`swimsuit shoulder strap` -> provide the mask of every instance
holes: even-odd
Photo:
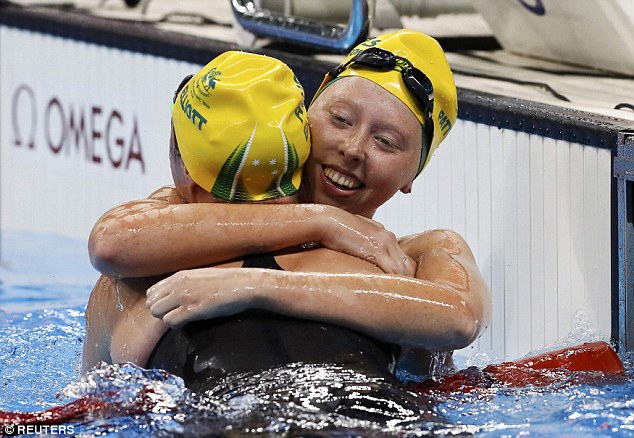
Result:
[[[277,263],[273,254],[271,253],[252,255],[245,257],[242,267],[247,268],[262,268],[279,270],[283,270],[281,266]]]

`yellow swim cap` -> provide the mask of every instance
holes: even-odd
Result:
[[[423,126],[423,148],[417,175],[426,166],[435,151],[453,126],[457,118],[457,92],[451,71],[443,50],[436,40],[419,32],[404,29],[371,38],[352,49],[342,64],[327,74],[315,96],[319,95],[332,79],[350,76],[358,76],[366,78],[379,85],[401,100],[413,113]],[[430,115],[433,120],[433,126],[428,123]]]
[[[222,54],[214,59],[188,81],[176,95],[172,112],[174,130],[181,156],[186,168],[194,182],[217,197],[230,201],[258,201],[293,195],[297,192],[301,181],[302,168],[310,152],[310,139],[304,103],[304,91],[290,68],[279,60],[266,56],[242,52],[230,51]]]

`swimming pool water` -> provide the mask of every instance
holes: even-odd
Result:
[[[472,434],[487,437],[524,436],[590,437],[599,436],[634,436],[634,355],[621,355],[628,374],[622,379],[602,379],[590,375],[586,380],[571,378],[543,388],[527,386],[517,388],[493,387],[474,393],[436,393],[423,395],[424,406],[431,406],[437,416],[411,415],[411,421],[390,424],[362,421],[320,412],[317,405],[328,402],[326,387],[332,386],[337,370],[327,367],[288,366],[255,375],[243,375],[226,381],[225,390],[206,396],[193,394],[184,387],[180,379],[163,372],[143,370],[131,365],[101,366],[80,377],[80,358],[84,332],[84,306],[96,274],[82,268],[79,275],[55,264],[70,262],[68,257],[31,275],[22,276],[16,266],[1,268],[0,304],[4,310],[0,317],[0,411],[40,411],[82,399],[94,399],[105,403],[105,408],[74,419],[74,433],[86,436],[167,436],[194,435],[211,431],[232,436],[300,436],[308,431],[320,436],[404,436]],[[591,332],[584,329],[571,342],[593,341]],[[362,376],[348,376],[358,379],[359,388],[376,383],[364,381]],[[84,250],[77,247],[76,258],[83,257]],[[385,393],[389,395],[391,388],[384,387]]]

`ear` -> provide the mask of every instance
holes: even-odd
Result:
[[[189,178],[191,179],[190,175],[188,171],[182,158],[179,153],[177,158],[177,162],[179,167],[183,173],[185,175]]]
[[[186,168],[181,155],[176,139],[173,125],[172,123],[171,127],[169,149],[169,156],[172,172],[176,171],[185,173],[185,175],[189,176],[188,170]],[[176,176],[173,177],[176,178]]]
[[[413,185],[413,181],[411,181],[408,183],[400,189],[401,192],[405,194],[407,194],[411,193]]]

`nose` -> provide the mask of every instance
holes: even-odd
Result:
[[[349,160],[354,161],[360,161],[364,153],[364,146],[367,140],[363,134],[360,130],[355,129],[349,131],[347,137],[340,144],[340,152],[343,156]]]

